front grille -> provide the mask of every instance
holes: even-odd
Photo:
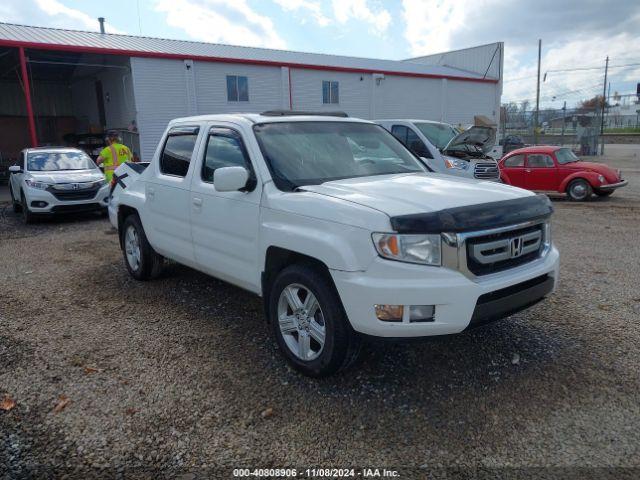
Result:
[[[77,189],[71,189],[61,190],[57,189],[53,186],[48,188],[48,191],[53,194],[56,199],[64,201],[73,201],[86,200],[93,199],[99,191],[100,187],[82,188],[84,186],[81,184],[77,184],[81,187]]]
[[[476,163],[474,170],[474,177],[480,179],[495,179],[499,178],[499,170],[497,164],[494,162],[483,162],[479,163]]]
[[[539,257],[544,247],[544,224],[540,223],[535,225],[508,231],[482,236],[469,238],[466,242],[467,268],[474,274],[479,276],[506,270],[533,261]]]

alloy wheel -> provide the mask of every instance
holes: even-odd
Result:
[[[304,361],[310,361],[319,357],[325,345],[326,333],[326,327],[323,312],[315,295],[306,287],[300,284],[290,284],[281,291],[279,298],[277,312],[280,331],[287,347],[295,356]]]
[[[125,235],[124,243],[127,260],[132,270],[138,270],[140,266],[141,260],[141,252],[139,238],[138,234],[134,226],[130,225],[127,229]]]

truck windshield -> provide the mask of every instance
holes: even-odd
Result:
[[[282,190],[291,190],[304,185],[320,184],[328,181],[377,175],[422,172],[427,171],[422,165],[398,140],[385,130],[377,125],[347,122],[310,121],[308,122],[277,122],[254,125],[254,130],[263,155],[277,187]]]
[[[556,158],[559,164],[565,164],[579,161],[579,158],[575,155],[571,149],[567,148],[560,148],[555,152]]]
[[[27,170],[32,171],[49,171],[72,170],[80,170],[93,169],[97,168],[94,162],[86,153],[78,151],[63,151],[59,152],[34,152],[28,153],[27,160]]]
[[[416,126],[429,141],[441,151],[458,133],[454,128],[447,124],[437,123],[430,123],[422,122],[420,123],[415,123]]]

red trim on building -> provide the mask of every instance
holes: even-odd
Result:
[[[60,45],[9,40],[0,40],[0,46],[24,48],[39,50],[55,50],[69,52],[102,54],[149,58],[180,59],[180,60],[189,59],[201,61],[259,65],[307,69],[313,70],[371,74],[380,73],[387,75],[421,78],[446,79],[460,81],[484,83],[498,83],[497,79],[464,77],[461,76],[394,71],[388,70],[375,70],[363,68],[318,65],[290,62],[283,62],[264,60],[258,60],[195,55],[189,55],[155,52],[149,52],[130,50],[71,45]]]
[[[25,52],[23,47],[19,47],[19,57],[25,97],[29,130],[30,138],[32,147],[37,147],[38,145],[37,136],[34,117],[34,113],[32,103],[30,82],[28,74]]]

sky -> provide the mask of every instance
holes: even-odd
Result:
[[[610,56],[611,93],[633,94],[640,79],[640,1],[636,0],[453,0],[86,0],[1,0],[0,21],[4,22],[71,29],[94,30],[98,29],[97,16],[106,17],[108,32],[322,53],[391,59],[397,60],[500,41],[505,42],[504,83],[503,102],[535,102],[538,39],[542,39],[542,74],[549,72],[541,86],[541,106],[560,108],[565,100],[568,107],[574,107],[579,101],[602,93],[605,57]]]

